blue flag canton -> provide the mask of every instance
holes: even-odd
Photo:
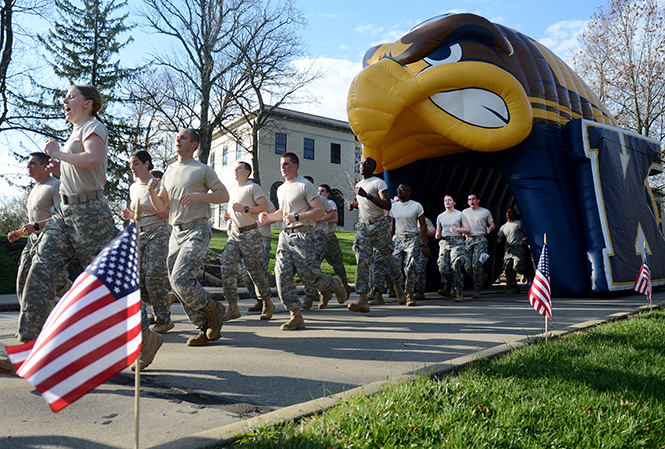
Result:
[[[136,228],[135,224],[131,224],[118,236],[107,245],[90,265],[86,268],[86,272],[95,276],[104,284],[116,299],[122,298],[139,289],[137,252],[136,237]]]
[[[542,250],[539,261],[538,265],[537,270],[541,272],[543,276],[549,279],[550,275],[547,244],[544,244]]]

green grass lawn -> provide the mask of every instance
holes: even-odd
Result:
[[[337,236],[344,256],[344,262],[349,282],[354,282],[356,270],[356,259],[352,249],[353,239],[356,232],[350,231],[336,231]],[[227,239],[227,235],[226,231],[213,230],[213,234],[210,245],[211,250],[218,254],[222,251]],[[274,261],[279,235],[282,229],[272,229],[272,247],[270,255],[270,260],[269,271],[274,274]],[[335,274],[332,268],[328,263],[324,261],[321,268],[325,274]]]
[[[665,448],[665,310],[656,310],[573,334],[528,346],[492,360],[483,360],[463,371],[440,380],[421,378],[411,382],[389,385],[375,396],[356,396],[318,416],[274,428],[262,428],[244,436],[235,447],[254,448],[551,448]]]

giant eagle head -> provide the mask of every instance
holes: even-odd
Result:
[[[518,48],[511,42],[516,33],[473,14],[451,14],[433,18],[417,26],[396,42],[371,48],[365,55],[363,71],[355,78],[350,89],[347,106],[350,124],[365,148],[365,154],[377,160],[378,170],[399,168],[414,161],[468,151],[495,152],[511,148],[523,141],[531,132],[533,124],[538,122],[563,124],[573,118],[590,118],[609,123],[612,119],[598,106],[598,101],[579,78],[561,60],[535,41],[520,35]]]

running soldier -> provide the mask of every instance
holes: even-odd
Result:
[[[498,232],[498,236],[497,243],[501,244],[505,240],[507,245],[504,256],[504,269],[506,277],[506,282],[510,289],[510,293],[517,294],[521,292],[516,279],[516,273],[528,274],[530,264],[531,260],[528,247],[526,234],[521,220],[516,219],[516,213],[513,207],[509,207],[506,212],[507,223],[501,226]]]
[[[463,211],[471,227],[471,233],[466,235],[466,247],[468,257],[466,263],[466,271],[474,278],[474,288],[473,299],[481,299],[481,292],[488,275],[483,272],[483,262],[480,261],[481,255],[488,253],[488,247],[487,234],[491,233],[496,227],[491,214],[488,210],[479,206],[479,200],[476,194],[473,193],[468,196],[468,203],[470,207]]]
[[[422,251],[418,252],[417,271],[416,291],[415,298],[417,300],[425,299],[426,285],[426,268],[429,258],[425,256]],[[425,217],[427,228],[426,233],[428,237],[434,237],[435,235],[436,228],[429,218]],[[419,231],[421,228],[419,222]]]
[[[165,174],[161,182],[154,178],[149,181],[148,185],[150,200],[157,213],[162,212],[169,206],[169,220],[173,229],[170,237],[167,264],[171,287],[179,299],[192,324],[200,330],[199,334],[187,340],[187,346],[200,346],[220,338],[225,308],[211,297],[197,279],[197,275],[205,261],[212,233],[209,221],[211,214],[210,204],[218,204],[227,202],[229,197],[226,189],[212,168],[194,159],[194,154],[199,144],[199,134],[191,129],[183,129],[177,135],[175,145],[178,159]]]
[[[331,266],[335,274],[340,277],[347,292],[347,298],[351,293],[352,289],[348,284],[346,271],[344,267],[343,255],[339,241],[335,233],[338,216],[337,206],[335,202],[329,199],[331,189],[328,184],[321,184],[318,188],[318,193],[321,197],[324,208],[325,214],[321,217],[315,220],[314,230],[320,242],[320,246],[323,250],[320,255],[321,262],[325,259]],[[325,308],[332,297],[332,292],[321,292],[321,301],[318,306],[319,310]],[[309,297],[316,295],[316,291],[306,287],[306,302]],[[304,310],[306,305],[304,302],[303,308]]]
[[[444,200],[445,210],[437,217],[435,238],[439,240],[439,249],[438,265],[442,282],[445,287],[437,292],[443,296],[451,296],[452,285],[456,291],[456,302],[464,301],[463,290],[463,271],[467,258],[466,247],[463,236],[472,231],[465,214],[455,209],[455,199],[450,195],[445,195]]]
[[[421,252],[427,258],[432,256],[427,244],[427,227],[424,214],[424,210],[421,204],[410,199],[411,187],[407,184],[399,184],[397,191],[398,201],[394,202],[390,211],[391,223],[391,232],[394,236],[393,241],[395,245],[393,255],[397,261],[399,267],[403,269],[405,276],[405,287],[407,295],[406,306],[415,306],[416,302],[414,295],[417,276],[417,261]]]
[[[44,153],[36,152],[30,154],[27,166],[29,176],[37,182],[28,197],[26,208],[27,210],[29,223],[22,225],[20,229],[9,233],[8,240],[12,242],[25,235],[28,239],[20,257],[20,261],[16,281],[16,287],[17,295],[21,310],[23,306],[22,296],[25,283],[32,261],[32,253],[34,249],[41,230],[51,216],[51,208],[60,201],[60,181],[51,176],[48,166],[50,158]],[[56,297],[62,297],[71,285],[67,270],[63,270],[56,288]]]
[[[401,278],[401,271],[393,256],[393,246],[388,222],[384,217],[383,210],[391,210],[391,201],[386,183],[381,179],[374,176],[376,161],[370,157],[366,157],[361,160],[360,168],[363,179],[356,184],[355,191],[357,199],[349,204],[348,209],[352,210],[359,209],[359,214],[353,246],[357,261],[356,278],[356,291],[360,297],[359,302],[348,304],[349,311],[366,313],[370,311],[368,300],[370,266],[372,262],[374,247],[378,250],[387,267],[388,273],[397,294],[399,304],[406,304],[406,296],[399,282]]]
[[[231,222],[231,226],[228,232],[228,239],[220,259],[221,263],[221,272],[224,295],[230,307],[224,316],[223,320],[228,321],[242,317],[238,305],[238,300],[236,271],[242,259],[255,287],[255,291],[263,307],[260,319],[269,320],[272,316],[275,308],[270,299],[270,288],[267,273],[261,255],[264,251],[262,235],[257,223],[257,217],[260,212],[269,212],[269,206],[266,196],[259,185],[249,180],[252,170],[251,165],[242,161],[237,163],[234,173],[237,184],[230,192],[229,207],[225,214]]]
[[[282,330],[304,329],[305,325],[301,312],[301,303],[298,297],[294,277],[296,271],[305,285],[320,291],[333,291],[341,304],[347,300],[346,291],[339,276],[324,275],[316,264],[318,256],[317,239],[313,232],[314,221],[325,213],[322,202],[312,183],[298,175],[299,161],[297,155],[287,152],[280,157],[280,170],[285,181],[277,190],[279,209],[273,213],[262,212],[259,216],[259,222],[272,221],[272,222],[283,221],[286,227],[280,234],[275,261],[275,271],[278,294],[283,304],[290,312],[291,316],[289,321],[281,326]]]

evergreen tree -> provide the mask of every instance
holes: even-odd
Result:
[[[25,99],[25,104],[31,111],[26,117],[35,132],[47,136],[63,139],[71,132],[68,124],[63,126],[62,99],[71,84],[91,84],[96,86],[103,95],[105,105],[100,116],[109,129],[109,146],[106,195],[111,201],[125,201],[128,197],[128,186],[132,178],[127,162],[129,154],[147,147],[146,139],[142,139],[143,127],[131,116],[122,116],[126,109],[122,105],[129,100],[123,98],[122,85],[136,75],[138,69],[121,67],[119,52],[132,41],[131,37],[122,37],[134,27],[125,23],[128,16],[126,9],[127,1],[105,0],[54,0],[58,17],[49,31],[44,35],[39,35],[38,39],[45,48],[49,67],[55,76],[63,81],[60,85],[52,87],[35,84],[37,95]]]

